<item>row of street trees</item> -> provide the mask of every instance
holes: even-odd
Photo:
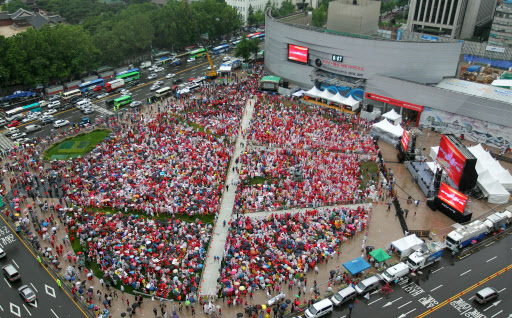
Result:
[[[81,20],[81,24],[67,25],[60,25],[53,27],[44,27],[40,30],[31,29],[8,38],[0,37],[0,85],[4,86],[8,83],[30,84],[39,83],[46,83],[56,79],[68,79],[102,65],[117,65],[124,61],[133,59],[144,53],[149,53],[152,48],[172,48],[177,50],[198,42],[199,38],[188,13],[181,1],[171,0],[161,8],[149,3],[134,3],[121,9],[102,12],[95,15],[85,14],[86,18]],[[189,6],[202,34],[207,33],[210,39],[215,39],[238,30],[241,26],[240,15],[222,0],[205,0],[191,2]],[[50,3],[70,2],[75,3],[82,0],[49,0]]]
[[[260,9],[255,11],[251,4],[248,9],[248,18],[247,24],[250,26],[260,26],[264,24],[265,20],[265,16],[264,12],[271,8],[273,17],[277,17],[275,18],[286,16],[294,13],[296,8],[290,0],[286,0],[282,2],[281,7],[277,8],[275,5],[271,4],[270,0],[268,0],[264,10]]]

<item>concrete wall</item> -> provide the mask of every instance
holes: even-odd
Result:
[[[378,20],[380,12],[380,1],[358,0],[357,5],[353,5],[352,0],[330,1],[328,12],[327,29],[335,31],[357,34],[368,35],[376,34],[378,27]]]

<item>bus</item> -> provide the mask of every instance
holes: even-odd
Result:
[[[95,80],[86,82],[79,85],[78,88],[80,91],[85,92],[92,90],[98,86],[104,87],[104,80],[100,78]]]
[[[206,54],[206,50],[203,48],[199,48],[199,49],[189,52],[190,58],[196,58],[202,56]]]
[[[78,89],[72,89],[74,90],[67,91],[63,93],[62,92],[62,97],[65,101],[66,100],[74,96],[81,96],[82,92]]]
[[[265,38],[265,33],[262,33],[255,35],[252,37],[250,38],[253,39],[260,39],[258,40],[263,41]]]
[[[256,36],[261,34],[261,32],[255,32],[257,33],[253,33],[247,34],[246,38],[249,39],[251,39],[255,37]]]
[[[7,111],[6,110],[4,114],[6,118],[9,118],[15,115],[19,114],[23,114],[27,112],[41,112],[41,107],[39,103],[34,103],[29,105],[18,107]]]
[[[237,46],[241,41],[239,40],[235,41],[234,40],[231,44],[232,49],[233,48],[236,48]]]
[[[230,44],[224,44],[213,48],[212,50],[213,54],[218,54],[226,52],[232,48],[228,45]]]
[[[118,79],[122,79],[126,82],[129,82],[133,80],[141,78],[140,77],[140,72],[138,68],[136,68],[134,69],[128,70],[117,74],[116,78]]]
[[[132,97],[128,95],[124,96],[122,96],[116,99],[114,99],[113,103],[114,107],[117,107],[128,104],[132,102]]]
[[[157,97],[162,97],[167,95],[171,92],[171,88],[169,87],[164,87],[160,89],[155,92]]]

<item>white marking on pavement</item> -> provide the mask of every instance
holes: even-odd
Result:
[[[10,288],[12,287],[8,281],[7,281],[5,277],[4,280]]]
[[[5,310],[3,308],[0,304],[0,308],[3,312]]]
[[[414,308],[414,309],[410,311],[399,316],[398,318],[403,318],[407,316],[407,314],[408,314],[416,310],[416,308]]]
[[[388,306],[399,300],[403,298],[404,297],[400,297],[396,299],[387,303],[383,306],[383,308]]]
[[[38,307],[37,302],[37,300],[36,300],[33,302],[27,303],[30,305],[36,308]]]
[[[501,310],[492,316],[490,317],[492,318],[503,312],[503,310]]]
[[[33,287],[36,292],[38,292],[38,291],[32,283],[29,284]]]
[[[399,309],[411,303],[413,301],[410,301],[398,307],[397,309]]]
[[[442,268],[437,269],[431,273],[435,273],[440,270],[444,268],[445,267],[440,267]]]
[[[495,302],[485,309],[483,310],[484,312],[494,307],[496,307],[500,302],[501,304],[501,300],[499,300]]]
[[[21,314],[20,307],[12,303],[10,303],[10,309],[11,313],[19,317],[21,317]],[[16,309],[17,312],[14,311],[13,308],[17,308]]]
[[[431,292],[443,286],[444,285],[439,285],[439,286],[435,288],[430,291]]]
[[[54,288],[51,287],[45,284],[45,290],[47,294],[55,298],[56,298],[55,292]],[[50,292],[51,290],[51,294]]]
[[[494,241],[490,243],[485,245],[485,246],[489,246],[495,243]]]
[[[14,261],[16,260],[12,260],[12,261],[17,268],[19,269],[20,268],[16,262]]]
[[[378,299],[373,301],[367,305],[370,305],[382,299],[382,297]]]
[[[57,314],[52,310],[54,309],[50,309],[55,316],[57,318],[59,318]]]
[[[472,271],[471,269],[467,271],[459,275],[462,276]]]
[[[498,291],[498,293],[500,293],[506,289],[506,288],[501,289],[503,290]]]
[[[26,306],[23,304],[23,306],[26,310],[31,317],[32,315]]]
[[[487,262],[489,262],[497,258],[497,256],[494,257],[486,261]]]

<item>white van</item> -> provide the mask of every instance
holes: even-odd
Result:
[[[382,275],[382,278],[385,282],[390,283],[408,274],[409,272],[409,267],[405,264],[407,263],[399,263],[384,271]]]
[[[356,297],[357,296],[357,292],[356,291],[353,287],[349,286],[339,291],[333,295],[330,300],[332,301],[335,306],[339,306],[348,301]]]
[[[380,279],[377,275],[374,275],[358,283],[355,287],[356,290],[359,295],[365,294],[368,292],[378,288],[379,287]]]
[[[90,101],[88,100],[83,100],[79,102],[76,105],[76,106],[78,109],[82,109],[86,108],[90,106],[92,107],[92,105]]]
[[[324,299],[314,304],[307,309],[306,309],[305,313],[305,317],[310,318],[316,318],[321,317],[330,313],[333,311],[333,303],[328,299]]]

